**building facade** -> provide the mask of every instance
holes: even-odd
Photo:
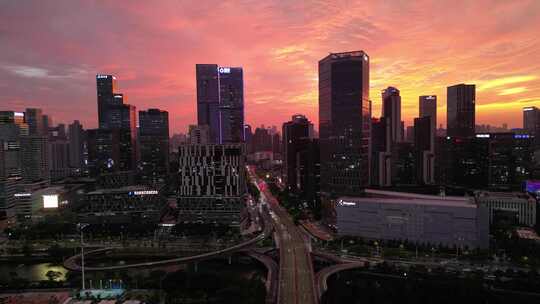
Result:
[[[447,247],[472,248],[480,248],[484,249],[489,247],[489,218],[487,209],[474,203],[471,198],[433,196],[370,190],[367,197],[341,197],[336,204],[338,235],[353,235],[374,240],[397,240],[428,244],[435,246],[442,245]]]
[[[244,142],[244,103],[243,80],[243,69],[240,67],[221,67],[216,64],[196,64],[197,100],[197,111],[198,125],[208,125],[210,129],[210,135],[211,143],[235,143]]]
[[[360,51],[341,53],[332,53],[319,61],[319,132],[321,155],[321,191],[331,196],[359,194],[368,185],[369,181],[371,110],[369,95],[369,57],[365,52]]]
[[[297,114],[292,116],[291,121],[285,122],[282,127],[283,141],[283,161],[284,166],[283,173],[284,181],[287,187],[291,191],[296,192],[299,187],[300,181],[297,180],[297,154],[301,149],[304,144],[302,141],[309,138],[310,127],[311,123],[304,115]]]
[[[164,178],[169,173],[169,120],[168,112],[157,109],[150,109],[146,111],[139,111],[139,131],[140,163],[142,171],[142,179],[147,182],[157,181]]]
[[[514,225],[521,225],[533,227],[536,225],[537,205],[536,200],[528,195],[528,194],[512,192],[495,192],[477,191],[475,194],[476,203],[481,206],[485,206],[488,210],[490,224],[499,223]]]
[[[401,99],[400,92],[397,88],[393,87],[388,87],[382,91],[382,116],[388,120],[390,124],[390,130],[391,142],[394,144],[403,141],[403,133],[401,117]]]
[[[243,144],[209,144],[203,145],[193,144],[179,145],[179,156],[178,187],[177,191],[179,214],[178,221],[185,222],[215,222],[238,225],[246,188],[245,159],[245,148]]]
[[[447,88],[447,136],[454,137],[473,137],[475,134],[475,107],[476,103],[475,84],[458,84]]]

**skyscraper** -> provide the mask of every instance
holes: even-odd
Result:
[[[431,120],[431,116],[425,116],[414,119],[414,140],[416,172],[416,182],[422,184],[430,184],[434,183],[434,170],[435,166],[434,161],[434,127]]]
[[[403,134],[401,118],[401,99],[400,92],[397,88],[393,87],[389,87],[382,91],[382,117],[389,119],[390,123],[390,128],[391,142],[395,143],[403,141]]]
[[[96,76],[97,90],[98,116],[99,128],[108,128],[110,127],[108,123],[109,119],[109,114],[108,110],[110,106],[114,104],[114,94],[117,87],[116,77],[109,75],[105,75],[101,74]]]
[[[473,137],[475,133],[475,84],[456,84],[458,85],[451,86],[447,88],[447,135],[451,137]]]
[[[301,188],[297,179],[297,168],[298,164],[297,159],[297,154],[304,145],[301,141],[305,138],[309,138],[310,127],[311,123],[304,115],[297,114],[292,116],[291,121],[284,123],[282,128],[283,138],[283,145],[284,175],[285,183],[288,189],[294,192],[299,188]]]
[[[23,173],[23,179],[27,182],[32,182],[40,180],[49,180],[50,174],[49,170],[48,141],[47,137],[35,135],[20,136],[22,165]]]
[[[371,179],[370,183],[373,185],[383,187],[391,186],[392,179],[391,172],[391,147],[390,124],[389,119],[381,116],[381,119],[372,119],[372,125],[371,136],[372,140],[371,145],[371,151],[372,155],[371,160]]]
[[[436,133],[437,123],[437,96],[435,95],[426,95],[424,96],[420,96],[419,99],[419,117],[427,117],[427,116],[431,117],[431,124],[434,131],[431,133],[435,134]]]
[[[369,57],[364,51],[354,51],[342,53],[332,53],[319,61],[319,129],[321,161],[321,191],[331,195],[353,195],[361,193],[369,181],[370,134],[371,120],[369,93]]]
[[[540,108],[536,107],[524,107],[523,110],[523,129],[531,135],[535,136],[535,142],[537,146],[540,146]]]
[[[43,117],[42,110],[37,108],[27,108],[25,112],[25,121],[28,125],[29,129],[29,135],[46,136],[49,130],[45,130],[44,121]]]
[[[69,150],[69,163],[70,167],[78,169],[82,169],[84,162],[84,131],[82,126],[78,120],[76,120],[68,126]]]
[[[102,168],[97,167],[92,170],[95,173],[114,171],[123,171],[135,169],[137,154],[136,108],[132,105],[126,104],[124,95],[116,91],[117,85],[116,77],[109,75],[104,75],[100,74],[96,75],[98,111],[99,131],[88,133],[92,135],[92,140],[104,147],[111,147],[98,152],[94,151],[95,147],[89,147],[89,154],[100,158],[89,160],[92,164],[98,166],[106,166]],[[107,152],[113,153],[108,155],[104,155]]]
[[[435,166],[435,144],[437,120],[437,97],[434,95],[419,96],[419,120],[415,120],[415,127],[417,123],[421,129],[415,132],[415,146],[417,150],[417,170],[419,170],[417,176],[417,181],[426,184],[430,184],[435,182],[434,178],[435,172],[434,170]],[[425,119],[429,119],[429,131],[425,129]],[[427,146],[430,148],[426,150]]]
[[[141,159],[140,162],[142,169],[142,176],[144,181],[155,181],[166,176],[169,170],[169,129],[168,112],[157,109],[150,109],[146,111],[139,111],[139,132],[140,154]]]
[[[243,84],[243,72],[242,68],[234,67],[229,68],[222,67],[218,68],[220,98],[220,118],[220,143],[235,143],[244,142],[244,107]]]
[[[243,84],[243,70],[239,67],[220,67],[216,64],[196,64],[197,91],[197,111],[198,125],[208,125],[210,129],[210,135],[212,143],[236,143],[244,141],[244,107]]]

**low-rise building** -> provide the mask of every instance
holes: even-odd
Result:
[[[81,222],[90,223],[134,223],[143,221],[152,222],[158,222],[164,205],[164,200],[158,190],[153,189],[146,186],[127,186],[125,187],[110,189],[100,189],[86,193],[79,203],[73,209],[77,214]]]
[[[476,204],[472,197],[457,197],[426,195],[373,190],[367,189],[364,197],[341,197],[336,202],[338,235],[353,235],[375,240],[406,240],[412,242],[446,246],[451,247],[487,248],[489,244],[489,217],[487,208]]]
[[[501,221],[505,221],[511,224],[523,225],[532,227],[536,225],[536,200],[527,194],[514,192],[510,193],[502,192],[492,192],[480,191],[475,194],[475,198],[478,205],[485,206],[489,212],[489,220],[491,224]]]

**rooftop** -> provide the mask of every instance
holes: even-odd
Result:
[[[343,197],[339,198],[339,204],[342,206],[354,206],[358,203],[367,202],[374,202],[386,204],[405,204],[409,205],[413,204],[431,206],[450,206],[459,207],[476,208],[472,197],[443,196],[419,194],[398,192],[378,190],[366,189],[366,196],[362,197]]]

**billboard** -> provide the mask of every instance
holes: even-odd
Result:
[[[57,194],[50,194],[48,195],[43,195],[43,207],[46,209],[54,208],[58,208],[59,202],[59,198]]]
[[[525,186],[526,192],[533,193],[540,193],[540,180],[527,180],[525,184]]]

